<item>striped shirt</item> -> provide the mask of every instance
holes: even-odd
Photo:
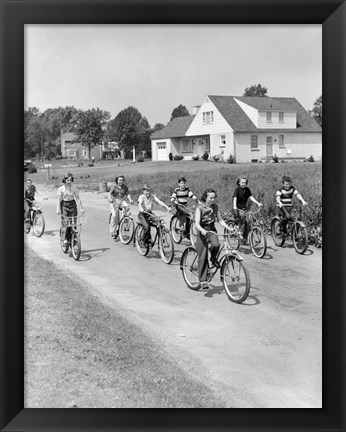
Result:
[[[284,207],[288,207],[293,205],[292,204],[293,196],[298,194],[298,192],[292,185],[289,189],[289,190],[282,188],[276,192],[276,196],[281,198],[280,199],[280,200]]]
[[[171,200],[177,200],[179,204],[187,205],[187,199],[195,196],[192,191],[188,188],[187,187],[183,190],[180,189],[180,187],[178,187],[173,192]]]

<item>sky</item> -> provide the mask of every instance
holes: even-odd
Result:
[[[174,108],[182,103],[192,114],[192,107],[202,104],[207,95],[242,96],[246,87],[259,83],[268,89],[267,97],[295,97],[307,110],[311,110],[315,101],[322,93],[322,25],[233,25],[196,24],[186,25],[128,25],[124,24],[108,25],[25,25],[25,93],[24,108],[37,107],[42,112],[49,108],[71,106],[83,110],[97,108],[110,112],[112,120],[121,111],[130,106],[136,107],[152,127],[157,123],[167,124]]]

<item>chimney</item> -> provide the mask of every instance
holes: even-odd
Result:
[[[199,110],[201,106],[200,105],[196,105],[192,107],[192,115],[196,115]]]

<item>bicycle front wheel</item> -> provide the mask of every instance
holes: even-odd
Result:
[[[231,222],[227,224],[232,230],[232,232],[226,229],[224,229],[224,239],[225,239],[232,250],[238,250],[240,245],[240,243],[238,233],[238,226],[232,222]]]
[[[173,239],[176,244],[180,244],[182,240],[185,229],[186,223],[185,225],[182,219],[176,216],[173,216],[170,223],[171,231]]]
[[[40,237],[43,235],[45,228],[45,219],[42,213],[40,212],[35,212],[33,216],[33,230],[36,237]]]
[[[197,290],[200,288],[200,284],[198,272],[198,255],[196,249],[192,246],[188,246],[184,251],[181,258],[180,264],[180,268],[185,282],[188,287],[193,290]]]
[[[172,235],[170,231],[166,229],[162,229],[160,233],[159,240],[159,249],[161,257],[164,263],[169,264],[172,262],[174,255],[174,246],[173,239]]]
[[[130,243],[133,237],[134,231],[134,223],[132,218],[128,216],[125,216],[121,221],[119,227],[119,237],[121,242],[126,245]]]
[[[271,226],[271,234],[275,245],[279,247],[283,246],[285,242],[285,237],[280,226],[280,219],[277,215],[272,219]]]
[[[190,240],[193,247],[197,246],[196,245],[197,239],[197,230],[194,219],[193,221],[192,219],[190,226]]]
[[[244,302],[247,298],[250,290],[250,276],[248,271],[242,262],[234,256],[230,255],[225,257],[221,267],[221,279],[223,283],[224,288],[228,297],[231,301],[236,303],[240,303]]]
[[[67,240],[66,244],[64,241],[65,239],[65,234],[66,228],[60,228],[60,245],[63,252],[64,253],[66,254],[67,253],[69,248],[69,244]]]
[[[76,261],[79,260],[81,253],[81,246],[80,235],[79,233],[73,232],[71,238],[71,245],[72,255],[73,257]]]
[[[142,225],[137,225],[136,229],[135,230],[134,236],[136,248],[139,254],[143,256],[145,256],[148,254],[149,250],[149,245],[144,244],[143,239],[143,237],[144,229]]]
[[[267,242],[266,237],[263,231],[260,227],[254,226],[250,232],[249,239],[250,246],[253,254],[258,258],[264,258],[262,257],[266,254],[267,246]]]
[[[303,223],[300,221],[296,221],[293,226],[292,232],[292,236],[293,244],[295,249],[298,254],[304,254],[307,249],[308,245],[308,237],[307,230]]]

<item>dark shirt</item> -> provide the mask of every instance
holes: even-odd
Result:
[[[215,220],[217,219],[218,211],[218,206],[215,204],[213,204],[209,207],[202,203],[199,207],[201,215],[200,222],[201,227],[207,230],[211,228],[214,228]]]
[[[129,190],[127,186],[124,183],[120,188],[118,184],[113,184],[110,190],[110,194],[115,198],[120,199],[122,199],[129,194]]]
[[[237,198],[237,208],[244,210],[245,210],[247,206],[247,202],[250,196],[252,196],[252,194],[249,188],[246,186],[243,188],[239,186],[237,186],[234,191],[233,196],[233,198]]]
[[[32,201],[33,199],[34,201],[36,189],[35,185],[32,184],[30,187],[25,189],[25,198],[26,198]]]

